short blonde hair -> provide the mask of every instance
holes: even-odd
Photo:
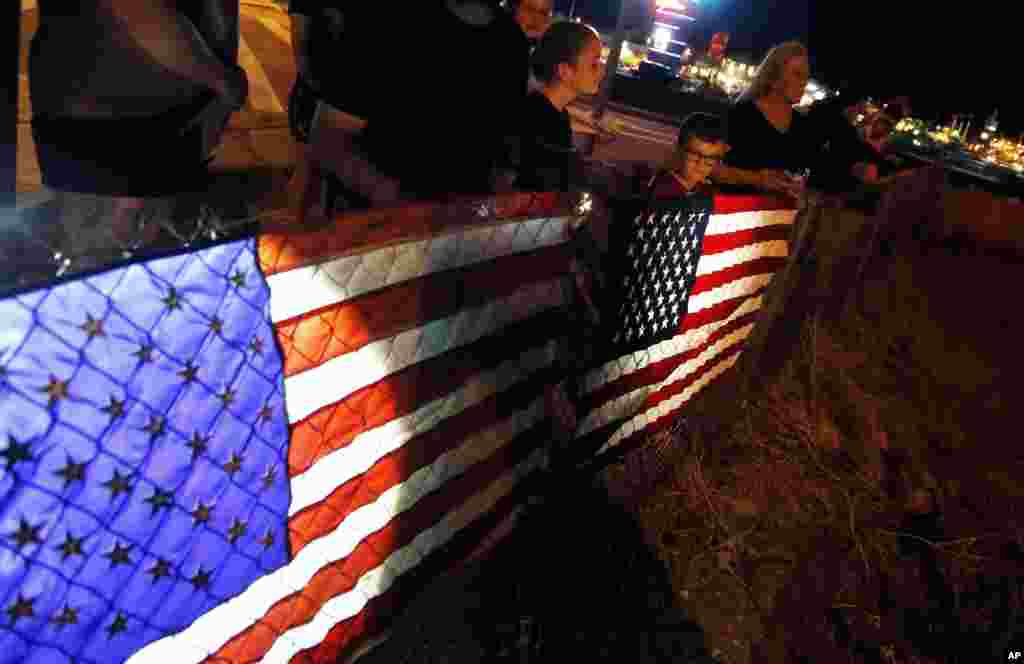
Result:
[[[788,41],[773,47],[767,54],[759,66],[753,80],[748,88],[740,97],[740,101],[756,100],[768,94],[776,83],[782,79],[786,62],[795,57],[807,57],[809,53],[805,45],[797,41]]]

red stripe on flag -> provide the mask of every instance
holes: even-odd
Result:
[[[526,458],[535,449],[543,424],[520,435],[489,458],[447,482],[442,490],[427,495],[408,511],[359,543],[351,554],[320,569],[301,592],[293,594],[275,604],[259,622],[235,636],[206,661],[210,662],[231,661],[239,664],[257,661],[268,653],[275,640],[289,630],[312,620],[326,602],[353,589],[361,577],[381,565],[392,553],[408,544],[421,532],[435,524],[446,514],[489,485]]]
[[[788,240],[791,226],[779,224],[721,234],[706,234],[704,240],[702,248],[702,255],[715,254],[758,243],[783,240]]]
[[[649,398],[642,409],[641,413],[680,393],[717,365],[742,351],[743,343],[738,343],[733,347],[714,357],[687,378],[665,388]],[[663,416],[652,421],[643,428],[620,440],[615,449],[616,454],[625,454],[642,445],[649,436],[669,428],[674,423],[676,414],[686,405],[687,401]],[[597,449],[632,418],[624,418],[598,430],[581,439]],[[715,379],[719,380],[735,367],[731,367]]]
[[[781,210],[795,210],[795,204],[791,198],[767,194],[738,195],[734,194],[719,194],[714,196],[713,205],[713,214],[731,214],[736,213]]]
[[[458,573],[456,562],[461,559],[493,529],[498,527],[513,514],[523,500],[531,478],[527,477],[516,489],[497,500],[492,510],[461,531],[445,546],[429,555],[411,572],[401,576],[386,592],[372,599],[359,614],[334,626],[319,645],[296,654],[290,661],[294,664],[332,664],[354,654],[357,649],[389,627],[396,615],[428,585],[445,572]]]
[[[666,400],[681,393],[717,365],[742,351],[745,346],[745,341],[740,341],[709,360],[684,379],[665,386],[653,394],[649,395],[641,411],[641,413],[657,406]],[[675,409],[668,414],[658,419],[669,419],[671,414],[679,409]]]
[[[289,451],[289,475],[294,476],[306,471],[322,457],[349,444],[360,433],[385,424],[393,419],[407,415],[423,405],[453,391],[480,372],[494,368],[509,359],[541,345],[552,338],[552,332],[564,328],[565,314],[560,310],[551,310],[502,329],[496,334],[409,367],[321,409],[293,425]]]
[[[567,273],[571,250],[564,244],[496,259],[475,266],[428,275],[375,291],[277,323],[275,327],[285,360],[285,376],[292,376],[347,353],[354,352],[366,345],[434,320],[454,315],[463,309],[481,306],[492,299],[508,295],[529,284],[555,279]]]
[[[727,300],[692,314],[688,314],[683,320],[680,329],[681,333],[696,329],[717,321],[726,319],[730,316],[749,299],[762,295],[766,289],[762,288],[745,295]]]
[[[677,367],[699,355],[716,342],[755,320],[759,312],[755,311],[740,317],[722,326],[712,334],[702,344],[690,348],[683,352],[642,368],[604,386],[584,398],[582,404],[582,412],[587,413],[609,401],[640,388],[660,382],[668,378]]]
[[[528,406],[552,379],[551,371],[542,371],[537,375],[505,391],[492,396],[458,414],[451,417],[435,428],[413,437],[402,446],[381,458],[366,473],[354,477],[335,489],[327,498],[300,511],[290,519],[289,532],[292,555],[296,555],[307,545],[334,530],[353,512],[377,499],[384,492],[405,481],[415,473],[433,463],[445,453],[458,447],[465,439]]]
[[[564,216],[569,214],[568,200],[559,193],[512,193],[489,199],[469,199],[453,203],[419,204],[377,208],[359,214],[345,213],[340,215],[327,227],[311,231],[297,227],[292,212],[281,212],[263,225],[258,245],[260,265],[266,276],[342,256],[366,252],[371,249],[420,239],[503,220]],[[493,205],[494,214],[479,215],[480,205]]]
[[[709,274],[700,276],[695,282],[690,294],[691,298],[695,295],[712,290],[743,278],[765,274],[773,274],[786,264],[787,258],[766,257],[756,259]]]

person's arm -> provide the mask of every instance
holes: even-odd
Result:
[[[877,184],[883,186],[890,185],[902,179],[917,175],[922,170],[921,167],[900,170],[887,176],[882,176],[877,179]]]
[[[760,171],[750,170],[729,166],[725,164],[721,164],[713,171],[713,179],[717,182],[724,184],[749,186],[761,188],[763,184]]]
[[[244,71],[239,67],[221,61],[212,50],[192,23],[165,0],[100,0],[100,6],[109,12],[110,16],[124,27],[126,33],[146,54],[163,67],[212,90],[232,107],[239,108],[244,103],[248,90],[248,84]]]
[[[721,163],[712,174],[712,178],[716,183],[735,185],[750,186],[767,192],[778,193],[794,196],[799,196],[800,190],[800,185],[783,172],[769,169],[757,170],[751,170],[734,167]]]

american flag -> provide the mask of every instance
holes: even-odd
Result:
[[[687,401],[735,364],[757,318],[766,288],[788,256],[788,239],[795,214],[791,202],[767,196],[719,195],[657,202],[626,212],[625,218],[617,219],[612,243],[623,251],[611,270],[619,280],[609,335],[614,340],[605,361],[588,371],[582,381],[581,422],[576,434],[580,447],[605,451],[618,446],[628,449],[671,424]]]
[[[550,382],[568,297],[568,210],[553,195],[507,197],[478,208],[428,206],[372,212],[317,233],[278,233],[124,267],[0,301],[0,611],[0,662],[333,662],[373,634],[423,583],[463,558],[518,504],[516,489],[542,459],[543,386]]]
[[[554,196],[513,196],[476,209],[427,206],[375,211],[316,232],[281,232],[119,268],[0,301],[0,611],[0,662],[232,662],[334,662],[385,630],[389,620],[432,577],[453,567],[518,508],[523,481],[542,464],[546,434],[543,389],[561,374],[557,368],[569,301],[572,217]],[[674,337],[599,366],[586,376],[588,414],[579,433],[616,445],[657,426],[695,390],[733,362],[772,271],[781,265],[790,211],[755,212],[756,200],[715,202],[683,325]]]

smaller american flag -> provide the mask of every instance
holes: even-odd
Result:
[[[666,200],[625,202],[615,210],[610,239],[609,287],[605,308],[604,342],[581,380],[580,424],[575,434],[579,450],[630,449],[671,425],[691,398],[734,366],[755,324],[766,291],[776,272],[786,265],[790,229],[796,216],[791,202],[768,196],[697,196]]]
[[[621,224],[614,233],[618,237],[613,246],[625,247],[618,266],[611,268],[617,273],[612,282],[619,284],[617,315],[612,318],[612,342],[619,355],[641,349],[674,336],[680,319],[686,312],[687,297],[693,286],[705,232],[710,218],[712,199],[705,195],[695,195],[656,206],[649,207],[641,213],[630,216],[628,224]]]

